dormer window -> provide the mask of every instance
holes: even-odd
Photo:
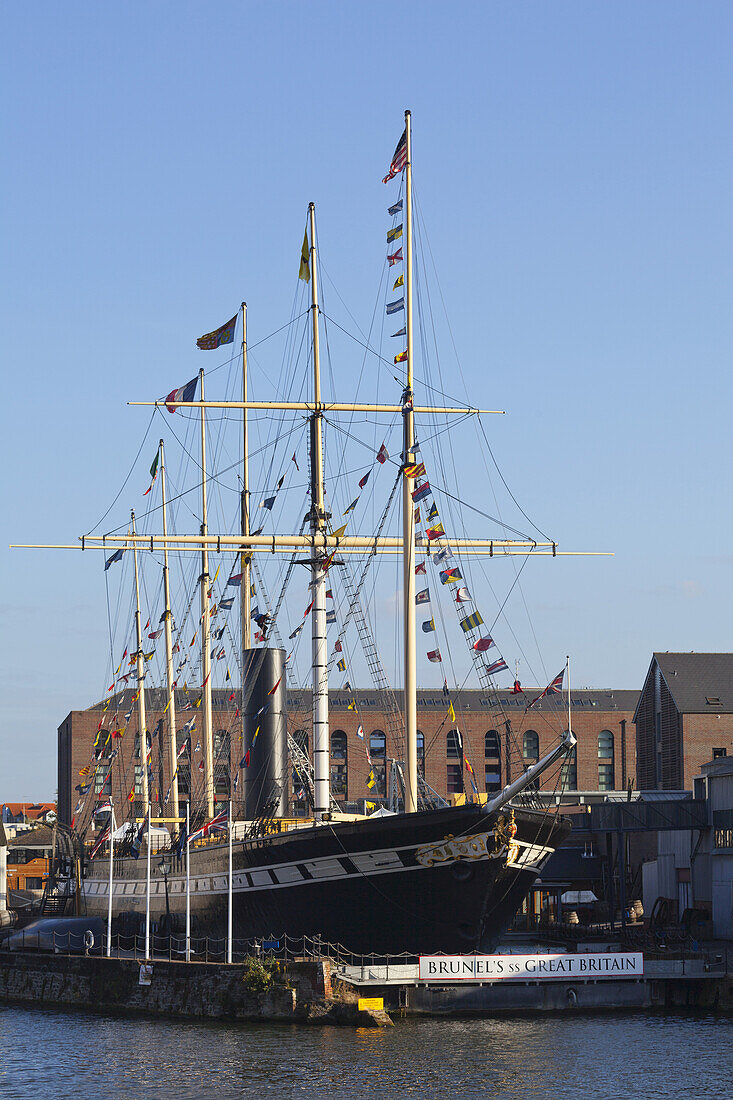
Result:
[[[721,706],[721,701],[720,697],[706,697],[706,704],[710,706]]]

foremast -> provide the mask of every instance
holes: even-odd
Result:
[[[168,730],[169,763],[171,779],[171,791],[173,803],[173,816],[179,819],[179,794],[177,770],[176,710],[175,703],[175,683],[173,665],[173,641],[172,637],[173,619],[171,606],[169,565],[165,463],[164,452],[164,442],[162,438],[159,443],[161,482],[162,523],[164,542],[164,559],[163,572],[165,608],[164,613],[164,628],[166,659]]]
[[[149,807],[148,766],[148,739],[146,721],[145,690],[144,686],[145,670],[145,663],[143,651],[142,637],[137,543],[136,541],[135,514],[134,509],[131,513],[131,529],[133,538],[135,591],[136,603],[135,621],[136,627],[136,644],[137,696],[139,739],[139,751],[141,763],[141,789],[143,805],[142,810],[142,817],[146,817]]]
[[[205,797],[208,819],[212,819],[214,815],[214,772],[212,714],[210,607],[210,587],[208,545],[204,538],[208,534],[207,519],[207,483],[205,417],[204,372],[202,368],[199,373],[201,402],[200,417],[201,467],[202,489],[202,514],[201,533],[202,539],[200,587],[201,602],[202,646],[202,691]]]

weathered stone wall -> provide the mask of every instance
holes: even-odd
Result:
[[[292,1019],[296,1010],[296,989],[279,986],[261,993],[252,993],[245,984],[245,966],[155,961],[150,986],[139,985],[140,961],[89,957],[72,957],[34,953],[0,952],[0,1000],[29,1002],[40,1005],[76,1007],[102,1011],[151,1014],[169,1017],[264,1019]]]

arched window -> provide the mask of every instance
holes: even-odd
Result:
[[[294,762],[292,773],[292,808],[293,816],[301,817],[306,815],[308,811],[308,800],[306,776],[300,774],[298,768]],[[309,753],[309,739],[307,731],[303,729],[296,729],[293,733],[293,739],[295,743],[307,757]]]
[[[446,745],[447,757],[450,759],[462,759],[462,739],[459,731],[455,728],[448,731],[446,735]]]
[[[370,754],[373,759],[377,758],[386,759],[386,737],[382,730],[377,729],[372,731],[370,738]]]
[[[417,762],[418,771],[424,778],[425,772],[425,743],[423,731],[416,730]]]
[[[523,739],[523,756],[527,761],[535,762],[539,760],[539,738],[537,732],[531,729],[524,732]]]
[[[567,790],[577,790],[577,750],[574,746],[571,753],[565,757],[561,767],[560,776],[561,786]]]
[[[386,765],[386,738],[384,732],[379,729],[374,729],[370,735],[370,755],[372,759],[372,770],[375,781],[375,786],[368,789],[367,798],[386,798],[387,792]]]
[[[331,736],[331,790],[335,799],[343,801],[347,799],[348,783],[348,749],[346,733],[342,730],[335,730]]]
[[[613,734],[610,730],[604,729],[598,734],[598,757],[602,759],[613,759],[614,753],[614,739]]]
[[[498,732],[492,729],[486,732],[485,737],[485,788],[487,792],[493,792],[501,789],[501,745]]]
[[[213,741],[214,763],[214,781],[215,801],[220,802],[228,800],[230,796],[230,735],[228,730],[219,729],[214,732]]]
[[[454,728],[446,732],[446,751],[448,759],[459,761],[455,763],[447,763],[447,794],[463,793],[464,789],[463,780],[463,765],[462,742],[460,732]]]

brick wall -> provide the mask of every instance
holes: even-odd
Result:
[[[567,725],[567,712],[561,698],[544,698],[525,715],[526,702],[539,692],[528,689],[527,696],[501,698],[501,710],[489,708],[479,692],[464,692],[456,701],[457,726],[461,733],[464,752],[473,767],[479,792],[486,790],[486,767],[496,772],[502,786],[534,760],[531,754],[534,733],[540,758],[554,746]],[[107,747],[119,750],[112,772],[112,796],[116,806],[126,806],[133,775],[137,716],[131,692],[125,692],[105,712],[101,705],[68,714],[58,731],[59,817],[68,824],[79,800],[89,812],[88,800],[95,800],[94,785],[84,796],[74,789],[86,780],[79,772],[93,764],[92,747],[101,722],[102,732],[124,727],[124,714],[132,709],[130,722],[122,737],[112,737]],[[632,720],[635,692],[580,692],[575,696],[572,717],[573,729],[577,737],[577,789],[596,790],[599,786],[599,764],[605,765],[604,778],[617,790],[636,777],[635,735]],[[385,761],[402,756],[399,745],[389,744],[389,722],[375,692],[356,692],[359,711],[348,710],[348,697],[335,691],[331,697],[330,718],[332,736],[343,730],[347,740],[347,800],[352,801],[376,796],[366,785],[369,770],[365,748],[375,731],[384,731],[386,743]],[[447,735],[452,726],[447,715],[447,701],[438,693],[423,692],[418,705],[418,728],[423,734],[425,749],[425,779],[442,796],[448,795],[448,766],[454,765],[470,790],[469,777],[459,757],[448,755]],[[148,730],[153,730],[163,717],[164,744],[159,778],[159,738],[153,738],[153,799],[159,788],[164,795],[170,782],[166,724],[162,693],[152,693],[146,713]],[[240,719],[235,717],[235,702],[229,703],[227,693],[215,692],[213,729],[231,730],[232,776],[243,754],[240,739]],[[195,800],[203,793],[202,753],[196,751],[203,723],[200,710],[183,710],[184,696],[177,703],[178,742],[183,740],[182,727],[195,713],[197,726],[193,733],[192,786]],[[313,750],[308,698],[291,692],[289,732],[302,727],[308,734],[311,758]],[[604,729],[613,735],[613,755],[599,758],[599,735]],[[499,760],[486,756],[486,733],[495,730],[501,751]],[[506,775],[506,720],[511,723],[511,776]],[[557,782],[557,768],[543,777],[541,787],[552,790]],[[236,792],[232,792],[235,814],[244,812]],[[364,727],[364,739],[356,736],[359,725]],[[525,739],[531,755],[524,758]],[[342,762],[332,757],[332,769]],[[372,750],[373,763],[379,765],[379,759]],[[134,809],[140,811],[139,792]],[[159,816],[172,812],[170,805]],[[225,801],[229,791],[220,794]]]

